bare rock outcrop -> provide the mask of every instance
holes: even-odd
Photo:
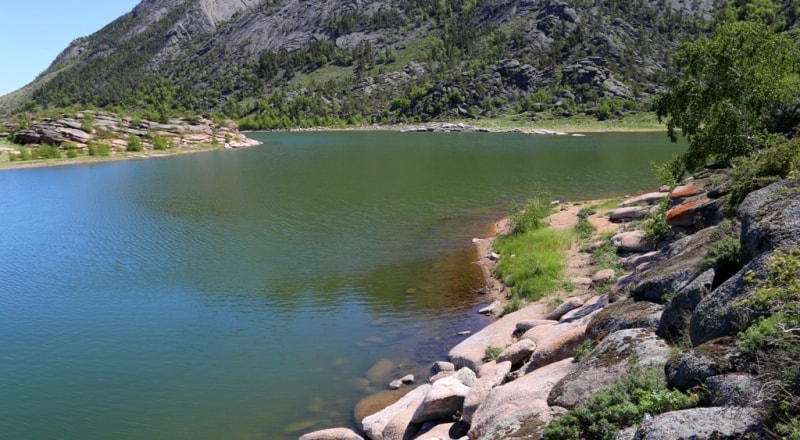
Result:
[[[565,359],[534,371],[514,381],[492,389],[488,396],[475,412],[469,433],[469,439],[513,438],[513,433],[525,427],[542,429],[550,421],[557,410],[551,409],[547,403],[547,396],[553,386],[571,371],[575,366],[571,359]]]
[[[301,436],[298,440],[364,440],[364,438],[348,428],[334,428],[330,429],[327,429],[306,434]]]
[[[519,322],[541,319],[546,313],[546,305],[533,305],[504,316],[460,343],[448,353],[450,361],[458,368],[467,367],[474,371],[478,371],[485,362],[486,348],[491,347],[506,347],[515,342],[513,335]]]
[[[636,364],[642,366],[650,366],[662,368],[668,357],[669,348],[664,341],[656,337],[652,330],[642,329],[629,329],[618,331],[609,336],[593,349],[589,355],[579,363],[575,369],[561,380],[552,390],[547,399],[548,405],[572,408],[586,401],[589,396],[603,388],[613,385],[615,381],[629,373],[633,367],[633,359],[637,359]]]
[[[414,435],[418,430],[419,426],[411,426],[411,420],[416,410],[432,387],[432,385],[425,384],[409,392],[396,402],[380,411],[363,419],[361,423],[363,429],[368,438],[372,440],[397,439],[404,439]]]
[[[634,439],[639,440],[731,440],[744,438],[747,433],[761,433],[761,419],[758,411],[752,408],[734,407],[714,407],[710,408],[696,408],[660,414],[645,422],[636,430],[626,430],[626,434],[630,437],[617,436],[618,440]]]
[[[470,389],[464,401],[462,417],[467,423],[472,423],[472,416],[489,394],[492,389],[502,384],[511,370],[512,362],[507,361],[498,363],[492,362],[487,364],[482,368],[478,379]]]
[[[464,400],[477,379],[476,374],[471,370],[467,368],[462,368],[456,374],[437,381],[433,384],[416,410],[411,420],[412,423],[420,423],[451,418],[461,412],[463,406]]]

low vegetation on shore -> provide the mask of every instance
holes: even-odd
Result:
[[[13,121],[0,125],[0,168],[40,166],[159,156],[227,148],[234,148],[258,144],[243,135],[232,121],[214,121],[203,117],[167,119],[161,123],[145,119],[122,116],[107,112],[87,110],[70,113],[55,110],[42,114],[22,115]]]

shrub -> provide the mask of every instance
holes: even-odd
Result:
[[[738,232],[730,220],[725,220],[718,225],[713,237],[714,241],[709,246],[704,257],[699,266],[700,270],[706,270],[710,268],[715,268],[719,271],[729,272],[734,268],[738,269],[741,244]]]
[[[94,116],[90,114],[85,114],[83,119],[81,123],[81,130],[89,134],[92,134],[94,130],[93,127]]]
[[[139,152],[143,151],[143,147],[141,141],[138,136],[132,134],[128,136],[128,141],[126,151],[133,152]]]
[[[527,303],[524,299],[517,297],[512,297],[505,303],[501,312],[499,316],[504,316],[510,313],[512,313],[523,308]]]
[[[552,203],[549,191],[542,189],[536,189],[532,198],[528,200],[523,209],[516,205],[512,206],[510,216],[511,225],[514,233],[523,233],[537,229],[545,225],[545,220],[552,212]]]
[[[168,142],[166,137],[162,135],[154,135],[153,138],[153,148],[156,150],[162,150],[162,151],[167,149]]]
[[[503,347],[495,346],[488,346],[485,351],[485,355],[483,359],[486,362],[490,362],[496,360],[503,351],[504,349]]]
[[[740,303],[739,306],[762,317],[739,334],[738,346],[743,353],[754,360],[765,387],[762,393],[770,408],[769,417],[778,432],[783,432],[787,438],[798,434],[800,410],[800,330],[800,265],[800,248],[787,251],[777,250],[768,262],[764,272],[764,276],[757,284],[754,295]]]
[[[579,218],[577,224],[572,228],[578,236],[583,239],[587,239],[591,237],[594,233],[596,229],[594,225],[589,222],[587,218]]]
[[[660,202],[657,210],[648,213],[643,222],[642,225],[645,236],[657,242],[663,240],[668,234],[670,229],[666,222],[666,215],[669,208],[670,199],[665,196]]]
[[[631,373],[618,381],[612,386],[590,396],[586,404],[578,406],[562,417],[551,422],[544,431],[542,440],[558,440],[577,439],[594,440],[598,439],[609,440],[614,439],[619,429],[636,425],[640,422],[645,413],[653,415],[698,406],[699,396],[685,394],[667,389],[667,385],[657,370],[645,370],[635,366]]]
[[[588,219],[589,216],[594,215],[597,211],[597,209],[595,205],[590,206],[581,208],[577,214],[578,219]]]
[[[671,159],[660,165],[656,164],[654,161],[650,161],[650,166],[652,167],[658,181],[663,185],[667,185],[671,188],[676,187],[681,181],[685,172],[685,165],[681,156],[674,153]]]
[[[93,141],[89,141],[88,146],[88,154],[91,156],[109,156],[110,152],[110,148],[108,144],[97,143]]]
[[[579,362],[587,356],[591,352],[594,347],[594,342],[590,339],[586,339],[576,348],[573,360],[575,363]]]
[[[795,170],[800,169],[800,138],[789,141],[784,141],[763,149],[757,153],[747,157],[742,157],[733,161],[734,167],[729,171],[732,178],[729,188],[730,191],[726,200],[729,210],[732,210],[740,204],[749,193],[787,177]]]
[[[61,153],[58,148],[47,144],[44,144],[37,148],[34,148],[31,152],[31,158],[34,159],[40,158],[43,159],[56,159],[61,157]]]
[[[71,149],[67,151],[67,157],[70,158],[75,158],[79,155],[78,154],[77,150]]]

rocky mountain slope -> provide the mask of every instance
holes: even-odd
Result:
[[[0,114],[46,106],[92,105],[170,114],[183,111],[222,111],[254,128],[364,121],[426,120],[450,116],[495,116],[511,110],[534,113],[552,109],[562,113],[586,112],[608,118],[615,111],[635,110],[659,89],[672,52],[680,39],[697,35],[715,10],[710,0],[587,1],[583,0],[450,0],[435,2],[420,0],[143,0],[137,7],[93,35],[75,40],[33,83],[21,91],[0,98]]]

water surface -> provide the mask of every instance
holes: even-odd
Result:
[[[488,322],[474,312],[487,300],[473,291],[481,285],[471,241],[514,202],[523,201],[537,184],[545,184],[559,200],[578,200],[648,191],[656,186],[648,161],[664,162],[676,149],[663,134],[597,134],[584,137],[541,137],[519,134],[409,134],[376,132],[372,133],[293,133],[253,134],[265,144],[255,148],[154,159],[0,172],[0,438],[133,439],[170,438],[295,438],[305,431],[352,424],[352,407],[363,397],[385,389],[387,381],[411,372],[420,375],[459,340],[458,331],[479,329]],[[367,371],[381,360],[390,360],[394,367],[367,384]]]

